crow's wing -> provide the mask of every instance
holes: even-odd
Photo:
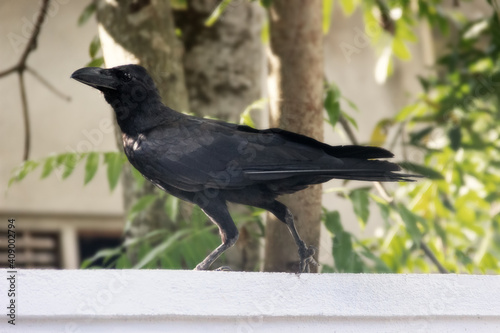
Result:
[[[186,191],[196,191],[206,188],[225,188],[232,189],[243,188],[257,181],[246,176],[247,171],[273,171],[308,168],[321,169],[317,162],[325,153],[319,149],[295,142],[289,142],[278,134],[268,131],[249,130],[245,127],[204,119],[190,117],[186,117],[173,124],[160,125],[147,133],[141,134],[132,152],[131,161],[137,169],[152,181],[165,183]],[[342,161],[338,160],[339,166]]]
[[[136,167],[148,178],[157,183],[170,185],[185,191],[198,191],[205,188],[240,189],[254,184],[293,178],[300,178],[300,184],[317,183],[332,178],[377,180],[369,172],[376,168],[378,177],[388,180],[384,172],[400,170],[398,166],[389,162],[368,160],[380,157],[392,157],[391,153],[381,148],[356,146],[331,146],[301,135],[277,129],[257,130],[248,127],[192,117],[186,117],[173,124],[161,125],[144,134],[133,153]]]

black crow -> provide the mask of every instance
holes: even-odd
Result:
[[[238,231],[227,209],[227,201],[262,208],[273,214],[287,226],[297,244],[300,261],[300,272],[309,272],[309,264],[314,262],[314,248],[306,245],[297,233],[292,214],[288,208],[276,199],[279,195],[292,193],[304,189],[309,185],[322,183],[334,178],[339,179],[374,181],[412,181],[412,175],[397,173],[400,169],[399,165],[376,159],[393,157],[392,153],[382,148],[365,146],[331,146],[306,136],[276,128],[258,130],[250,127],[182,114],[164,105],[152,78],[143,67],[136,65],[125,65],[107,69],[89,67],[76,70],[70,77],[103,92],[106,101],[113,107],[122,133],[124,151],[130,162],[144,177],[163,190],[179,198],[198,205],[219,228],[222,244],[196,266],[196,270],[207,270],[224,251],[235,243],[238,237]]]

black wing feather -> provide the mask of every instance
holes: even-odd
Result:
[[[330,146],[308,137],[279,129],[258,130],[248,127],[192,117],[186,117],[176,123],[174,128],[169,124],[159,126],[146,134],[147,138],[139,146],[144,148],[133,152],[136,168],[147,168],[147,174],[153,182],[169,184],[185,191],[198,191],[206,188],[241,189],[259,182],[266,183],[286,179],[290,180],[283,185],[293,188],[302,188],[306,185],[320,183],[332,178],[363,180],[401,181],[407,180],[410,175],[394,173],[401,169],[394,163],[372,159],[392,157],[392,153],[382,148],[361,146]],[[156,151],[156,156],[142,156],[140,151]]]

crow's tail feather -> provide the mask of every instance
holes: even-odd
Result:
[[[319,181],[311,181],[311,184],[325,182],[331,179],[340,179],[366,181],[395,182],[403,181],[404,182],[412,182],[416,180],[413,178],[420,178],[423,176],[410,174],[387,171],[361,169],[355,170],[298,170],[276,171],[245,171],[245,174],[249,179],[261,181],[269,181],[294,177],[312,177]]]
[[[415,178],[419,178],[422,176],[403,173],[398,173],[401,169],[399,165],[387,161],[362,159],[356,158],[342,158],[343,163],[342,167],[333,169],[329,168],[297,168],[297,166],[290,168],[285,167],[278,170],[245,170],[245,176],[250,179],[258,181],[270,181],[288,178],[297,178],[308,179],[310,184],[315,184],[325,182],[331,179],[339,179],[369,181],[394,182],[402,181],[407,182],[415,181]]]

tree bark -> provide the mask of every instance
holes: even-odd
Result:
[[[272,127],[278,127],[309,136],[319,140],[323,140],[323,112],[322,107],[323,85],[323,44],[322,21],[322,0],[311,0],[304,2],[281,0],[273,0],[269,9],[270,39],[270,51],[269,58],[270,68],[269,81],[270,109],[270,122]],[[299,233],[306,244],[319,248],[321,204],[321,186],[317,185],[294,194],[284,196],[278,199],[291,209]],[[264,271],[298,272],[298,259],[297,248],[285,225],[269,213],[266,228],[266,239]],[[313,266],[310,271],[316,271]]]
[[[182,46],[176,37],[173,19],[169,1],[151,0],[120,0],[112,1],[98,0],[97,5],[97,17],[102,50],[107,68],[130,63],[143,65],[152,76],[157,86],[163,101],[167,105],[179,111],[188,110],[188,102],[181,57]],[[158,200],[150,208],[141,214],[132,222],[131,227],[127,232],[126,237],[131,238],[139,237],[159,228],[173,228],[164,210],[162,201]],[[137,188],[130,170],[131,166],[127,163],[123,171],[124,203],[126,213],[137,199],[147,194],[153,194],[156,190],[150,182],[146,182],[142,188]],[[122,150],[121,135],[117,135],[118,147]]]
[[[180,28],[185,51],[183,61],[189,98],[190,111],[199,116],[208,116],[232,122],[238,122],[241,112],[250,104],[260,98],[263,75],[264,54],[260,34],[263,18],[263,11],[258,3],[252,3],[242,0],[233,0],[224,13],[213,26],[207,27],[204,23],[221,0],[187,0],[187,10],[175,11],[176,25]],[[240,237],[235,246],[226,252],[227,265],[236,270],[253,270],[257,267],[259,258],[259,240],[250,236],[255,226],[247,225],[240,228]],[[241,206],[237,207],[230,207],[232,212],[238,211],[240,215],[250,214],[249,210]]]
[[[233,0],[213,26],[208,27],[203,24],[221,0],[187,0],[187,11],[180,11],[176,13],[176,21],[182,32],[182,39],[185,50],[183,61],[191,111],[201,116],[209,116],[238,123],[240,114],[246,107],[261,96],[261,83],[263,75],[263,61],[264,54],[260,34],[263,18],[263,11],[257,3],[250,3],[244,0]]]

